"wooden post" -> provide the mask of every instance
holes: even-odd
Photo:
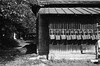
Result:
[[[83,48],[81,43],[80,48],[81,54],[83,54]]]
[[[81,43],[80,48],[81,54],[83,54],[83,48],[84,50],[83,45],[83,40],[81,40],[80,43]]]
[[[98,58],[98,44],[95,45],[95,46],[96,58],[97,60]]]
[[[98,39],[95,45],[95,49],[96,55],[96,59],[98,59]],[[98,31],[98,22],[96,26],[97,26],[97,36],[99,34]]]
[[[38,32],[40,33],[38,33],[39,47],[38,46],[39,53],[38,51],[39,55],[45,55],[49,54],[49,29],[48,25],[49,25],[48,17],[45,15],[39,15],[39,23]],[[47,18],[46,19],[46,17],[47,17]]]

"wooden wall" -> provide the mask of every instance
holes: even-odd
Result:
[[[55,23],[58,23],[56,21],[58,21],[62,23],[61,21],[63,21],[65,24],[67,20],[72,21],[75,19],[76,21],[78,21],[78,22],[83,22],[84,24],[85,18],[87,21],[89,21],[88,23],[93,23],[93,24],[96,23],[97,20],[95,20],[98,17],[94,15],[87,15],[87,16],[86,15],[83,15],[83,17],[81,15],[78,16],[78,15],[75,15],[73,16],[73,15],[65,15],[63,14],[63,15],[54,15],[52,14],[53,15],[41,14],[39,15],[39,21],[38,21],[38,43],[40,44],[38,45],[38,50],[40,55],[46,55],[49,54],[49,51],[51,48],[49,49],[49,45],[50,43],[49,42],[51,41],[49,40],[49,27],[48,27],[50,22],[55,22]],[[85,22],[86,24],[87,22]],[[95,45],[95,42],[94,45]],[[88,19],[88,18],[90,18]],[[64,20],[64,19],[66,19]],[[92,20],[94,20],[92,21]],[[86,17],[85,16],[86,16]],[[75,18],[74,18],[75,17]],[[81,17],[81,18],[80,17]],[[59,21],[60,20],[60,21]],[[90,21],[89,21],[90,20]],[[52,45],[53,46],[53,45]],[[63,45],[64,46],[64,45]],[[78,47],[78,46],[77,46]],[[71,48],[72,48],[72,47]]]

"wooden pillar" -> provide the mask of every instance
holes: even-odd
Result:
[[[39,26],[38,30],[39,34],[38,32],[39,45],[38,49],[39,53],[39,55],[48,55],[49,53],[49,30],[48,26],[49,22],[48,21],[48,17],[45,16],[47,15],[42,15],[44,14],[40,15],[39,16]]]
[[[95,47],[96,59],[98,59],[98,44],[96,43]]]
[[[83,40],[80,40],[79,44],[80,42],[80,49],[82,55],[83,53]]]
[[[83,48],[81,43],[80,48],[81,54],[83,54]]]

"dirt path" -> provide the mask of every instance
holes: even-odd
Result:
[[[7,63],[4,64],[6,65],[0,65],[1,66],[100,66],[100,64],[95,64],[90,62],[90,60],[67,60],[63,59],[57,60],[53,60],[39,59],[36,55],[32,54],[28,54],[30,55],[24,55],[16,58],[15,60],[7,62]],[[31,58],[36,58],[34,59],[29,59]]]

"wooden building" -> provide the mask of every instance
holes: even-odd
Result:
[[[38,50],[40,55],[47,55],[47,58],[51,48],[51,50],[54,50],[58,49],[60,51],[66,51],[64,52],[73,51],[77,51],[79,48],[80,52],[80,53],[84,53],[83,48],[84,50],[83,46],[86,45],[85,48],[88,46],[90,48],[85,50],[88,50],[92,48],[92,46],[95,46],[98,39],[100,39],[99,33],[100,13],[100,1],[98,0],[67,0],[38,0],[38,2],[41,7],[38,13],[38,24],[37,22],[38,30]]]

